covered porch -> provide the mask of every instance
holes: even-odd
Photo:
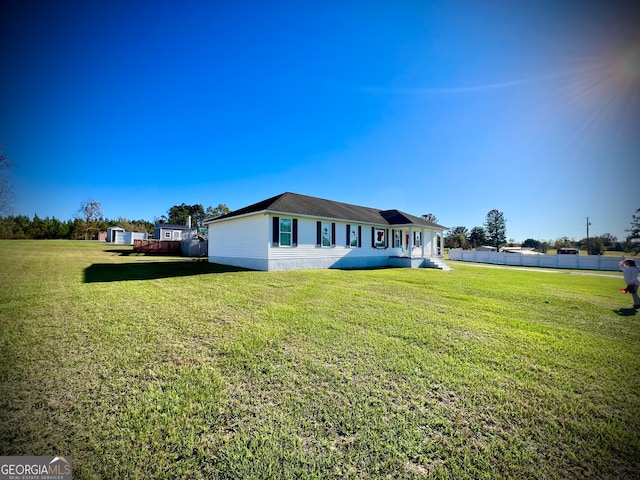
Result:
[[[411,224],[403,227],[393,229],[391,233],[391,250],[389,258],[390,265],[395,267],[410,268],[436,268],[444,270],[450,269],[444,262],[444,231],[432,229],[418,225]]]

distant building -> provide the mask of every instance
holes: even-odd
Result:
[[[125,232],[125,229],[120,227],[109,227],[107,230],[106,235],[106,239],[105,237],[106,242],[115,243],[116,243],[116,234],[119,232]]]
[[[518,253],[526,255],[538,255],[541,253],[536,252],[534,248],[532,247],[503,247],[500,252],[507,253]]]
[[[197,235],[197,229],[187,225],[163,224],[157,224],[154,229],[154,239],[164,241],[178,241],[192,238],[193,236]]]

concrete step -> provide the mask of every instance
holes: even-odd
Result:
[[[451,270],[451,269],[444,261],[444,260],[436,258],[431,258],[426,260],[431,268],[436,268],[444,271]]]

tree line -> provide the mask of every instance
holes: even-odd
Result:
[[[512,239],[507,241],[506,232],[506,220],[503,214],[497,210],[493,210],[488,213],[483,226],[476,226],[470,230],[463,226],[457,226],[449,229],[444,239],[444,248],[453,248],[474,249],[481,246],[492,246],[499,249],[504,246],[519,246],[533,248],[542,253],[546,253],[549,249],[568,248],[576,248],[587,251],[591,255],[599,255],[607,251],[631,252],[635,255],[640,252],[640,207],[632,216],[631,227],[625,231],[629,233],[623,241],[608,233],[578,240],[565,237],[547,241],[530,238],[521,243],[517,243]],[[435,222],[438,220],[431,214],[427,214],[422,217]]]
[[[156,224],[172,224],[185,225],[190,215],[193,228],[199,228],[203,226],[203,221],[207,218],[221,215],[230,211],[226,205],[220,204],[216,207],[209,206],[205,209],[202,204],[190,205],[184,204],[172,206],[165,215],[155,218],[153,223],[145,219],[131,220],[125,217],[110,219],[103,216],[100,203],[94,200],[84,200],[73,219],[61,220],[55,217],[40,218],[36,213],[32,218],[25,215],[18,215],[0,216],[0,239],[60,239],[89,240],[98,238],[98,232],[105,231],[110,227],[120,227],[127,231],[138,232],[145,232],[152,236]]]
[[[0,239],[75,239],[79,240],[90,239],[97,239],[97,233],[111,227],[117,226],[129,231],[153,233],[154,224],[145,220],[132,220],[122,217],[111,219],[100,217],[89,223],[80,218],[61,220],[55,217],[40,218],[36,213],[33,218],[23,215],[0,217]]]

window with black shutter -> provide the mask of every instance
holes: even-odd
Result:
[[[322,222],[318,221],[316,223],[316,246],[321,246],[322,242]]]
[[[293,219],[292,237],[293,237],[292,241],[292,245],[293,247],[297,247],[298,241],[298,219]]]
[[[278,247],[279,245],[279,233],[280,225],[279,221],[280,221],[279,217],[273,217],[272,220],[272,246],[274,247]]]

